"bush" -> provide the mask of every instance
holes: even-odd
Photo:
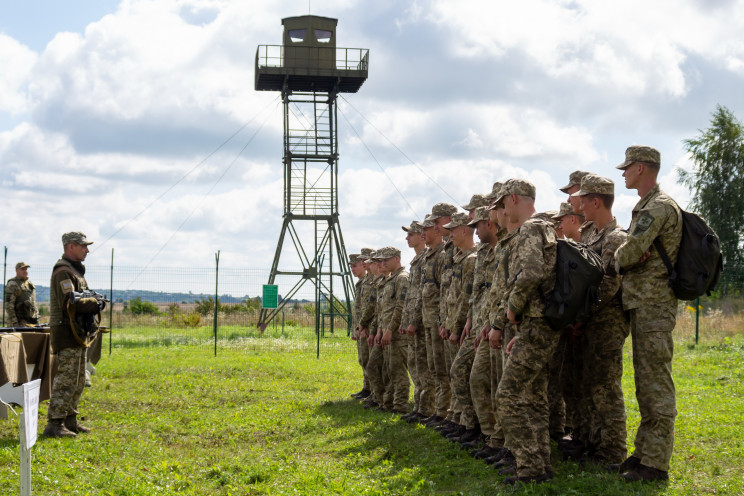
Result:
[[[136,297],[129,301],[128,307],[128,311],[133,314],[138,315],[157,315],[160,313],[157,307],[154,303],[147,301],[143,301],[140,297]]]

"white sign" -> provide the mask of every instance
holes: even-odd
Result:
[[[39,397],[41,380],[37,379],[23,384],[23,414],[26,446],[24,447],[29,450],[35,443],[37,439]]]

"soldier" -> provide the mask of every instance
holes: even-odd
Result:
[[[365,290],[364,281],[367,276],[367,271],[364,266],[364,261],[361,254],[352,254],[348,256],[352,273],[356,278],[354,303],[352,313],[352,328],[351,339],[356,341],[358,354],[358,362],[362,368],[363,374],[363,389],[357,393],[350,395],[356,399],[362,399],[367,397],[370,391],[368,378],[364,372],[365,366],[369,357],[369,349],[366,342],[366,338],[360,338],[359,321],[363,312],[365,301]]]
[[[590,173],[582,178],[581,189],[572,195],[579,197],[585,217],[593,223],[588,231],[588,246],[601,256],[605,274],[599,288],[599,308],[585,324],[587,345],[583,377],[586,388],[583,396],[588,400],[590,424],[589,442],[594,452],[589,455],[595,462],[620,464],[627,457],[625,407],[622,388],[622,359],[624,342],[629,333],[629,327],[623,312],[620,289],[622,279],[615,270],[615,251],[625,240],[627,235],[618,224],[611,211],[614,200],[614,181]]]
[[[16,276],[7,281],[5,292],[5,307],[8,319],[8,327],[24,327],[35,326],[38,322],[38,311],[36,301],[35,285],[28,279],[28,271],[29,265],[23,262],[18,262],[15,267]]]
[[[426,247],[422,232],[423,228],[421,222],[414,221],[407,227],[403,225],[402,229],[406,232],[406,240],[409,247],[413,248],[416,254],[410,264],[409,285],[400,328],[408,337],[408,369],[414,384],[414,405],[411,413],[402,417],[408,422],[412,423],[430,416],[434,413],[434,380],[428,369],[425,337],[421,311],[421,291],[422,265]]]
[[[374,307],[373,316],[369,328],[368,345],[370,349],[370,355],[365,369],[369,379],[372,393],[365,401],[365,408],[376,408],[384,410],[384,396],[386,391],[387,379],[384,362],[383,348],[380,342],[383,332],[380,327],[381,306],[383,299],[383,291],[387,275],[384,268],[377,258],[376,250],[370,257],[369,268],[376,277],[372,282],[372,295],[375,299],[368,302]]]
[[[559,334],[552,330],[543,316],[545,304],[542,295],[554,286],[557,243],[552,224],[534,217],[535,187],[527,181],[512,179],[505,183],[502,192],[506,214],[511,222],[521,223],[514,242],[520,248],[509,253],[507,260],[509,275],[505,292],[494,327],[503,330],[507,321],[517,325],[517,335],[506,345],[509,356],[497,391],[499,415],[507,444],[516,458],[516,475],[503,480],[508,484],[519,482],[545,482],[553,476],[550,458],[548,387],[548,364],[557,346]]]
[[[362,263],[362,267],[366,272],[366,276],[362,279],[358,325],[359,331],[357,341],[362,350],[360,358],[360,366],[362,367],[365,384],[368,391],[365,395],[361,395],[356,399],[365,400],[371,400],[371,388],[366,370],[366,366],[369,360],[369,354],[370,350],[369,341],[369,329],[374,318],[376,295],[374,292],[374,282],[377,276],[373,274],[370,267],[371,263],[370,257],[375,251],[370,248],[366,247],[361,249],[359,259]]]
[[[101,313],[104,303],[92,298],[81,298],[74,304],[69,301],[73,292],[81,292],[88,289],[87,283],[84,277],[85,269],[82,263],[89,252],[88,247],[91,243],[82,232],[67,232],[62,237],[64,252],[61,258],[55,263],[50,282],[50,328],[52,352],[57,355],[58,371],[54,379],[48,411],[48,422],[43,434],[47,437],[74,437],[80,433],[87,433],[91,430],[77,423],[78,405],[85,383],[86,346],[79,336],[77,315],[93,316]],[[92,317],[91,322],[95,328],[98,324],[98,317]]]
[[[625,161],[616,167],[622,170],[626,188],[636,190],[641,198],[633,209],[627,240],[617,249],[615,265],[618,273],[623,274],[622,291],[623,308],[630,314],[635,385],[641,419],[634,442],[635,452],[621,464],[611,467],[624,473],[623,478],[627,481],[667,480],[674,439],[674,425],[677,412],[675,390],[672,374],[673,343],[672,332],[676,323],[677,299],[668,284],[669,275],[660,255],[652,246],[654,239],[659,239],[672,262],[676,261],[682,234],[682,221],[680,209],[674,201],[660,189],[657,179],[660,168],[660,152],[649,146],[632,146],[626,149]]]
[[[569,175],[569,183],[559,190],[568,195],[567,201],[573,207],[573,211],[579,214],[581,213],[581,208],[580,201],[577,197],[573,197],[572,194],[579,190],[582,178],[591,173],[589,172],[576,170]],[[579,227],[579,238],[571,238],[586,244],[586,240],[582,233],[590,227],[591,223],[588,221]]]
[[[558,228],[563,235],[567,238],[576,241],[582,241],[582,227],[583,227],[585,223],[583,214],[575,209],[571,203],[566,202],[562,202],[558,213],[551,218],[558,222]],[[592,223],[588,223],[590,228],[591,224]],[[587,238],[585,234],[583,238]]]
[[[399,332],[402,314],[409,285],[409,274],[401,264],[400,258],[401,252],[396,248],[388,246],[378,251],[375,256],[383,266],[385,271],[388,275],[384,285],[380,319],[380,329],[384,331],[380,341],[384,355],[384,365],[389,382],[385,394],[385,401],[383,406],[386,410],[398,413],[408,413],[408,402],[410,386],[407,363],[408,347],[408,342],[404,335]]]

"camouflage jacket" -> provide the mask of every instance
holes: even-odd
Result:
[[[362,278],[362,290],[358,300],[360,304],[358,325],[368,329],[372,333],[371,325],[374,318],[376,307],[376,286],[374,283],[375,277],[372,273],[368,273],[365,277]]]
[[[12,327],[23,327],[35,322],[38,318],[38,310],[36,302],[35,285],[28,279],[22,280],[16,276],[7,281],[5,289],[5,308],[8,318],[7,326]]]
[[[78,348],[83,347],[73,336],[74,331],[70,323],[69,316],[66,309],[67,296],[71,291],[81,292],[89,288],[84,277],[85,268],[81,262],[72,262],[63,256],[55,264],[50,282],[50,324],[51,344],[53,352],[57,353],[61,350],[69,348]]]
[[[448,239],[444,244],[443,250],[439,255],[440,259],[439,263],[442,268],[440,284],[440,302],[439,319],[440,325],[444,325],[447,319],[447,314],[449,306],[446,296],[452,279],[452,271],[454,264],[454,257],[456,249],[452,241]]]
[[[360,315],[362,308],[363,304],[362,297],[363,299],[364,277],[361,278],[359,278],[355,284],[355,290],[354,301],[352,311],[352,320],[351,324],[352,332],[352,337],[357,337],[359,333],[358,325],[359,326]]]
[[[421,300],[421,291],[422,267],[426,249],[424,249],[414,257],[410,264],[409,283],[409,287],[406,295],[406,299],[403,312],[401,319],[401,326],[405,331],[409,326],[414,325],[418,331],[422,329]]]
[[[440,242],[436,247],[427,249],[423,259],[422,266],[421,284],[422,318],[424,326],[431,327],[438,325],[439,319],[442,269],[440,253],[442,254],[445,244]]]
[[[579,242],[586,244],[589,244],[589,241],[593,236],[596,229],[595,228],[593,221],[586,221],[578,229],[580,236]]]
[[[615,269],[615,251],[627,239],[627,233],[617,225],[617,221],[614,219],[601,230],[599,232],[594,224],[592,225],[587,238],[587,243],[591,249],[601,256],[603,267],[605,274],[600,284],[599,293],[600,302],[599,307],[600,311],[609,305],[620,308],[622,307],[620,288],[622,280],[622,276],[618,275]]]
[[[499,240],[493,251],[493,265],[492,269],[493,273],[490,290],[484,303],[484,307],[482,311],[484,318],[493,328],[503,330],[507,323],[506,313],[504,301],[507,288],[507,281],[510,275],[508,271],[510,254],[516,247],[516,243],[518,230],[513,231],[505,234]]]
[[[477,245],[476,257],[476,261],[473,273],[473,289],[470,295],[468,306],[469,306],[468,311],[467,318],[473,320],[474,316],[474,309],[475,297],[477,289],[477,285],[483,280],[482,271],[483,264],[485,259],[492,250],[490,245],[486,243],[478,243]]]
[[[403,266],[387,277],[384,285],[379,328],[384,331],[391,330],[392,334],[392,340],[395,341],[404,337],[398,331],[401,323],[401,319],[404,306],[409,285],[409,275]]]
[[[476,246],[464,252],[458,250],[453,259],[453,264],[451,280],[447,292],[447,319],[444,323],[444,327],[452,332],[453,334],[460,335],[466,322],[468,313],[470,297],[473,290],[473,277],[476,260]]]
[[[380,331],[382,324],[381,319],[381,315],[384,292],[384,287],[387,280],[387,276],[381,275],[374,280],[374,285],[375,303],[374,301],[375,310],[374,317],[370,329],[370,335],[376,335]]]
[[[623,306],[627,310],[647,305],[657,305],[676,304],[676,298],[672,290],[668,285],[669,275],[661,257],[653,246],[654,239],[659,238],[673,264],[676,261],[682,234],[682,222],[681,211],[675,202],[659,188],[658,184],[641,199],[633,209],[631,222],[627,239],[617,250],[615,256],[615,265],[618,273],[623,274],[622,291]],[[638,263],[643,254],[650,249],[650,256],[644,263]]]

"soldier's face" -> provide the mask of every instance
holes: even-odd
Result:
[[[595,198],[591,200],[585,196],[580,196],[580,203],[581,209],[584,213],[586,221],[591,221],[595,220],[595,216],[597,209],[597,204],[599,200]]]
[[[567,190],[569,196],[567,201],[572,205],[574,212],[578,212],[582,211],[580,204],[580,198],[575,196],[570,196],[576,192],[580,190],[580,186],[576,185]]]
[[[80,262],[84,261],[89,251],[88,246],[75,243],[71,243],[68,247],[68,255],[71,260]]]
[[[641,169],[642,165],[638,163],[634,163],[624,169],[622,176],[624,177],[626,189],[637,189],[638,179],[641,173]]]
[[[24,280],[28,278],[28,269],[29,268],[26,267],[22,268],[16,269],[16,273],[17,277]]]

